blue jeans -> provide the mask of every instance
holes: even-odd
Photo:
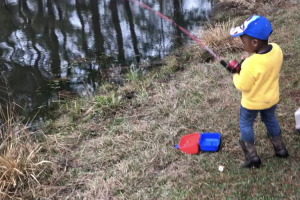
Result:
[[[264,123],[267,129],[268,133],[268,135],[272,137],[279,136],[281,132],[281,130],[278,122],[275,115],[275,112],[277,105],[275,105],[271,107],[271,108],[263,110],[251,110],[247,109],[242,106],[241,105],[240,112],[240,124],[241,138],[243,141],[250,142],[254,142],[254,138],[253,123],[257,116],[257,113],[260,112],[262,120]]]

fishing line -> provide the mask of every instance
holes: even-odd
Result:
[[[209,52],[212,56],[218,60],[221,60],[219,56],[215,53],[208,47],[199,39],[187,31],[187,30],[180,26],[172,20],[167,17],[159,12],[152,9],[152,8],[141,2],[136,0],[126,0],[128,1],[139,5],[147,9],[152,12],[153,12],[157,15],[171,23],[177,28],[179,29],[194,40],[195,41],[204,49]]]

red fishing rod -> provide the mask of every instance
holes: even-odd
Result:
[[[180,26],[172,20],[165,16],[159,12],[152,9],[152,8],[141,2],[136,0],[126,0],[139,5],[147,9],[152,12],[156,13],[159,16],[163,18],[168,21],[168,22],[173,23],[174,26],[178,28],[187,35],[191,37],[194,40],[203,48],[206,50],[213,56],[218,60],[220,60],[220,57],[217,55],[203,43],[197,38],[190,33],[182,27]]]
[[[183,32],[190,37],[195,41],[204,49],[207,51],[215,58],[219,61],[221,61],[220,63],[229,71],[232,73],[239,73],[241,68],[241,66],[239,62],[235,60],[230,61],[228,64],[223,60],[215,53],[202,42],[196,37],[180,26],[172,20],[167,17],[159,12],[152,9],[152,8],[141,2],[136,0],[126,0],[128,1],[139,5],[145,8],[159,16],[163,18],[174,25],[175,27],[180,29]]]

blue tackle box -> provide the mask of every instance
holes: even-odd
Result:
[[[202,133],[200,138],[199,143],[201,151],[218,151],[221,141],[221,134],[219,133]]]

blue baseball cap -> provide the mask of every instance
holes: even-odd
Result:
[[[246,34],[254,38],[262,40],[268,40],[268,38],[271,34],[273,31],[271,24],[265,17],[257,15],[254,15],[250,17],[240,26],[235,28],[231,28],[230,33],[232,37],[237,37]]]

